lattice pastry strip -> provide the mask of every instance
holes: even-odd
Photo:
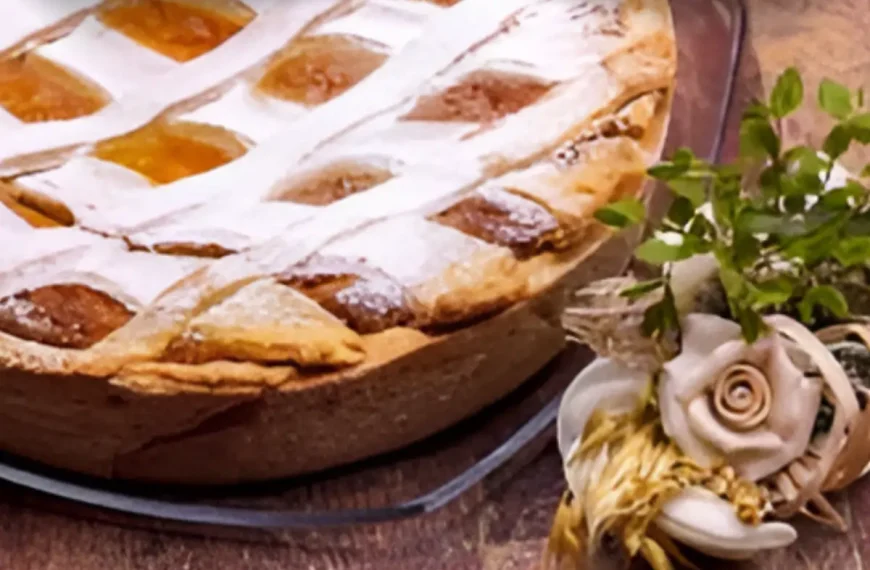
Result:
[[[643,145],[652,140],[658,140],[654,118],[663,99],[657,91],[639,98],[617,111],[597,120],[551,155],[546,155],[530,167],[513,171],[482,186],[456,203],[434,215],[432,219],[489,242],[511,248],[519,257],[526,257],[546,251],[567,249],[584,238],[594,210],[606,202],[640,190],[642,176],[647,164],[647,150]]]
[[[180,64],[169,58],[142,46],[127,36],[106,26],[97,15],[90,15],[70,34],[24,55],[29,58],[33,55],[47,59],[88,80],[105,90],[113,100],[133,89],[139,88],[163,74],[174,71]]]
[[[207,122],[237,131],[257,142],[263,142],[280,131],[283,124],[302,115],[313,106],[327,102],[352,88],[396,53],[412,38],[417,36],[433,11],[417,9],[405,2],[391,2],[369,0],[323,21],[307,30],[274,55],[262,69],[254,70],[218,99],[182,116],[183,120]]]
[[[650,147],[658,144],[661,119],[659,106],[664,103],[663,96],[657,91],[638,98],[614,113],[603,116],[559,147],[550,155],[527,168],[514,171],[492,180],[491,184],[532,200],[544,206],[558,218],[562,227],[578,231],[591,220],[595,210],[609,201],[617,200],[638,190],[651,157],[658,150]]]
[[[5,58],[2,66],[5,96],[0,102],[20,120],[27,122],[74,118],[94,114],[110,102],[179,67],[177,61],[185,61],[193,55],[200,55],[214,48],[247,24],[255,13],[245,6],[228,1],[212,2],[207,8],[176,0],[119,2],[107,0],[80,13],[85,19],[74,18],[69,26],[53,29],[34,38],[35,49],[22,51],[12,58]]]
[[[58,149],[73,149],[138,129],[168,110],[177,107],[194,108],[231,86],[234,78],[256,66],[279,49],[313,19],[338,5],[339,0],[313,0],[300,3],[277,2],[265,5],[262,12],[241,30],[207,53],[173,68],[146,81],[147,88],[131,90],[97,113],[66,121],[30,124],[14,130],[0,144],[0,163],[5,162],[7,175],[25,170],[41,168],[61,162],[69,154],[58,153]],[[138,46],[141,53],[152,52],[146,46]]]
[[[108,367],[112,361],[123,367],[136,354],[135,360],[161,358],[184,362],[221,359],[252,359],[260,361],[293,362],[303,366],[334,366],[351,364],[360,357],[355,334],[341,323],[341,310],[330,315],[311,300],[301,306],[293,300],[306,297],[292,288],[311,294],[292,274],[316,276],[315,272],[305,270],[307,253],[319,250],[322,257],[341,261],[344,267],[351,267],[363,257],[367,273],[354,274],[364,290],[379,286],[381,295],[392,294],[393,310],[411,311],[414,315],[399,320],[419,326],[441,326],[460,323],[506,307],[523,296],[527,278],[509,250],[495,247],[447,227],[428,222],[417,216],[404,216],[360,229],[337,239],[325,247],[317,247],[313,242],[301,245],[273,244],[274,256],[261,252],[246,259],[232,256],[198,272],[174,286],[126,326],[93,348],[93,361]],[[356,312],[356,319],[344,319],[350,324],[367,322],[372,328],[385,309],[383,304],[347,308]],[[296,330],[302,320],[323,330],[309,337]],[[378,302],[374,297],[362,298],[350,291],[343,298],[346,303]],[[242,333],[238,323],[255,323],[244,331],[250,340],[222,343],[221,338],[239,340]],[[396,247],[379,251],[375,244],[391,244]],[[287,307],[283,313],[272,307],[280,303]],[[282,335],[288,340],[281,344],[274,339]],[[271,273],[279,280],[263,279]],[[395,294],[406,295],[397,303]],[[251,332],[260,327],[261,336]]]
[[[129,251],[122,242],[102,239],[98,236],[70,228],[42,230],[20,236],[27,246],[2,255],[0,263],[4,276],[0,286],[0,296],[12,295],[22,290],[73,282],[102,290],[134,310],[148,306],[169,286],[201,265],[200,259],[175,256],[163,256]]]
[[[244,193],[234,197],[228,196],[226,201],[213,201],[171,213],[141,226],[125,226],[126,218],[114,215],[109,219],[103,218],[99,212],[88,212],[86,207],[80,211],[83,225],[104,229],[114,226],[114,231],[125,235],[129,242],[141,247],[160,249],[172,244],[188,244],[189,248],[228,252],[242,250],[264,242],[283,233],[296,224],[312,219],[323,208],[348,196],[367,191],[393,179],[401,171],[391,161],[376,157],[348,157],[303,169],[289,180],[276,186],[267,202],[253,201]],[[158,209],[163,205],[159,195],[148,200]],[[128,211],[122,201],[119,210]],[[378,210],[368,208],[369,213],[378,214]]]
[[[0,231],[3,243],[9,243],[9,247],[0,248],[0,273],[4,276],[0,284],[5,284],[7,274],[24,265],[37,266],[41,264],[50,266],[50,260],[56,256],[65,254],[71,251],[79,251],[102,245],[106,241],[98,235],[72,228],[57,228],[43,229],[36,231],[32,229],[19,231],[13,233],[3,226]],[[26,240],[26,247],[12,247],[11,244]]]
[[[27,206],[17,199],[16,194],[0,182],[0,213],[3,217],[0,226],[0,231],[14,229],[18,231],[29,230],[36,228],[49,228],[61,225],[57,220],[49,217],[39,211]]]
[[[184,122],[202,120],[204,108],[187,115],[182,115],[178,122],[158,122],[116,139],[98,143],[92,152],[98,157],[113,160],[140,172],[155,182],[170,182],[214,168],[243,154],[245,142],[234,139],[232,134],[203,126],[199,128]],[[420,21],[420,11],[399,10],[396,5],[368,3],[344,17],[327,20],[327,25],[339,26],[332,31],[344,29],[349,25],[344,21],[349,19],[351,24],[367,24],[375,29],[367,41],[381,45],[380,40],[396,42],[395,38],[385,38],[381,36],[396,35],[402,24],[416,23],[410,16],[416,16]],[[249,121],[251,115],[243,108],[221,106],[222,101],[240,97],[251,101],[252,95],[234,86],[225,97],[206,107],[222,117],[232,117],[231,122],[242,121],[255,126],[259,121]],[[77,205],[91,211],[93,205],[92,200],[80,204],[70,203],[73,189],[55,181],[51,186],[50,197],[67,202],[70,208],[81,210]],[[312,34],[290,43],[291,54],[297,41],[331,41],[333,52],[337,49],[334,43],[348,41],[336,36]],[[65,184],[80,188],[91,186],[91,181],[85,179],[74,180],[67,172]],[[267,77],[272,71],[286,73],[290,72],[280,68],[286,58],[282,56],[267,69]],[[281,127],[275,116],[263,117],[259,124],[268,123],[271,130]],[[383,19],[381,27],[373,26],[375,15]],[[271,107],[260,98],[255,106],[261,108]],[[359,60],[359,54],[349,52],[348,56]],[[205,120],[206,124],[222,123]],[[139,184],[133,184],[130,188],[138,188]],[[161,170],[154,170],[158,164]],[[320,31],[316,26],[314,32]]]
[[[214,258],[245,250],[255,245],[267,242],[295,225],[311,219],[318,207],[287,203],[255,203],[230,211],[223,204],[208,205],[173,218],[165,223],[129,236],[128,241],[136,247],[152,250],[163,253],[195,255]]]
[[[4,0],[0,5],[0,19],[4,24],[0,32],[0,53],[15,48],[21,48],[39,41],[46,41],[56,37],[61,37],[76,27],[89,12],[100,4],[102,0],[69,0],[61,2],[26,0]]]
[[[0,231],[5,232],[27,232],[33,229],[31,225],[26,221],[24,217],[12,210],[10,206],[19,207],[17,203],[9,204],[5,203],[2,194],[0,194]]]
[[[433,152],[414,152],[420,150],[419,146],[415,148],[413,142],[420,139],[418,135],[422,132],[430,134],[443,128],[434,123],[406,122],[401,124],[406,130],[407,139],[395,143],[392,147],[376,145],[383,145],[380,137],[375,137],[379,141],[372,150],[386,150],[393,151],[392,156],[397,157],[401,160],[415,160],[420,163],[421,158],[426,159],[433,157],[440,158],[443,163],[433,165],[448,168],[455,168],[457,160],[462,160],[459,153],[455,151],[451,153],[447,143],[451,137],[446,140],[432,142],[431,136],[428,140]],[[344,152],[349,152],[357,147],[353,144],[349,144],[345,146],[338,146],[321,152],[321,160],[327,160],[330,154],[339,156]],[[372,133],[364,131],[356,140],[361,141],[367,138],[372,138]],[[510,139],[499,145],[500,149],[509,149]],[[587,112],[592,113],[596,109],[590,108]],[[562,97],[563,101],[568,102],[568,97]],[[497,137],[492,137],[490,141],[497,141]],[[572,107],[577,108],[576,104],[572,103]],[[440,130],[441,135],[446,131]],[[398,150],[404,146],[405,150]],[[487,151],[494,150],[490,147]],[[467,153],[461,153],[463,157]],[[536,148],[541,148],[539,144]],[[401,143],[410,143],[405,145]]]
[[[537,212],[534,204],[519,205],[515,199],[506,204],[507,197],[490,194],[486,199],[473,197],[447,214],[454,215],[451,222],[479,237],[507,240],[498,243],[514,248],[520,255],[529,255],[550,247],[564,248],[582,238],[584,228],[593,210],[608,200],[620,198],[622,192],[635,192],[639,186],[638,177],[645,171],[649,141],[658,141],[660,109],[666,98],[655,90],[631,101],[623,107],[588,124],[586,128],[563,144],[552,156],[546,156],[531,167],[507,174],[499,183],[544,205],[558,221],[558,231],[547,231],[542,212]],[[537,216],[537,220],[526,219],[512,225],[513,230],[524,232],[524,236],[515,233],[511,236],[504,234],[508,226],[499,218],[506,216]],[[288,181],[298,187],[311,188],[310,175],[303,172]],[[329,184],[325,183],[331,167],[323,167],[320,184],[313,184],[321,194],[329,195]],[[406,188],[417,185],[415,180],[395,180],[396,192],[409,192]],[[490,219],[477,215],[477,228],[470,227],[468,215],[481,214],[485,209]],[[320,161],[341,163],[341,159],[330,159],[330,152],[324,152]],[[457,168],[456,159],[447,164],[432,164],[437,168]],[[176,221],[179,228],[184,227],[193,214]],[[540,231],[545,232],[534,238],[539,242],[530,249],[532,235]],[[160,243],[153,240],[154,233],[146,234],[146,242]],[[455,214],[464,207],[463,220],[456,219]],[[361,208],[376,203],[373,195],[369,203],[360,203]],[[404,156],[400,152],[398,158],[412,160],[412,155]],[[337,154],[343,151],[341,146],[331,151]],[[289,199],[306,201],[298,195]],[[490,225],[490,229],[479,227],[481,223]],[[172,224],[162,230],[173,231]],[[500,238],[492,231],[502,231]],[[437,157],[448,153],[431,153]],[[468,165],[469,173],[476,167]]]
[[[500,309],[513,303],[525,293],[525,275],[510,250],[490,245],[451,228],[427,221],[417,216],[407,215],[398,217],[367,227],[339,239],[321,249],[320,254],[328,258],[340,258],[349,261],[359,261],[384,273],[409,292],[426,313],[419,320],[436,326],[464,322]]]
[[[572,143],[586,131],[598,129],[601,118],[616,113],[620,105],[639,97],[644,104],[633,104],[619,112],[619,118],[639,121],[638,128],[643,129],[652,118],[630,115],[640,111],[658,112],[667,99],[659,91],[667,88],[668,78],[673,74],[673,60],[666,54],[652,60],[639,53],[637,63],[657,67],[656,80],[638,84],[625,84],[621,75],[609,71],[601,56],[585,58],[571,70],[577,74],[557,84],[548,83],[529,68],[522,74],[485,71],[476,71],[465,77],[452,72],[437,79],[445,82],[449,78],[459,82],[444,91],[432,90],[373,120],[365,122],[317,149],[319,154],[339,153],[361,148],[390,155],[411,164],[426,164],[449,168],[457,161],[477,161],[482,170],[509,170],[514,164],[532,161],[541,154],[541,150]],[[486,65],[486,60],[475,53],[463,60],[465,65]],[[611,44],[616,40],[605,29],[601,33]],[[601,108],[599,101],[610,101],[612,106]],[[621,37],[617,46],[631,45]],[[657,132],[649,135],[647,140],[657,140]]]
[[[321,143],[369,116],[373,117],[396,102],[413,96],[423,82],[443,68],[448,67],[468,49],[488,40],[493,30],[498,30],[502,20],[524,4],[518,0],[509,0],[496,6],[475,1],[462,3],[434,18],[431,25],[441,29],[449,29],[453,32],[444,38],[428,31],[350,91],[312,110],[287,126],[286,132],[251,150],[244,156],[220,169],[168,185],[166,191],[178,197],[152,206],[141,208],[139,203],[129,209],[133,212],[111,212],[110,218],[123,217],[137,212],[140,219],[152,214],[157,220],[170,211],[217,199],[220,194],[232,194],[243,185],[254,199],[266,193]],[[467,25],[472,20],[475,26]]]
[[[165,256],[139,252],[131,252],[120,242],[103,240],[84,250],[56,257],[48,264],[30,264],[17,272],[7,273],[0,288],[0,294],[12,294],[17,291],[70,283],[75,283],[101,290],[134,311],[147,307],[167,288],[202,265],[199,259],[180,256]]]
[[[117,231],[123,232],[129,241],[142,247],[159,249],[166,244],[182,242],[208,250],[217,243],[236,251],[262,244],[273,238],[292,244],[290,251],[315,247],[337,236],[371,222],[412,211],[435,211],[444,204],[449,204],[465,189],[474,184],[478,174],[472,170],[464,170],[457,164],[454,173],[417,169],[407,170],[400,164],[382,157],[363,156],[359,157],[345,156],[326,159],[325,163],[315,164],[273,187],[267,201],[251,203],[247,195],[207,204],[166,216],[148,224],[133,228],[121,226],[126,220],[118,215],[112,218]],[[153,202],[158,209],[162,204],[156,196]]]
[[[0,257],[0,272],[4,273],[0,287],[0,331],[49,345],[70,348],[88,348],[125,325],[136,312],[149,305],[170,285],[196,269],[201,264],[197,259],[129,252],[120,242],[110,241],[79,230],[62,228],[53,230],[22,231],[17,237],[23,244]],[[1,236],[11,241],[12,236]]]

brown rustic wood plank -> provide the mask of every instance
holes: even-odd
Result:
[[[536,569],[552,512],[563,486],[556,449],[551,445],[506,486],[493,483],[435,515],[397,525],[303,535],[287,533],[274,542],[200,538],[94,522],[50,512],[42,505],[20,500],[20,490],[0,487],[0,568],[7,570],[286,570],[330,569],[381,570],[521,570]],[[759,85],[770,86],[778,71],[791,64],[800,66],[811,90],[826,74],[855,86],[870,75],[870,0],[748,0],[751,11],[751,42],[759,64],[751,52],[744,62],[738,104],[749,98]],[[797,568],[860,570],[870,558],[870,483],[863,483],[838,502],[852,524],[849,534],[837,536],[810,525],[802,526],[802,542],[789,551],[773,554],[744,568],[762,570]],[[826,124],[815,113],[803,112],[788,124],[789,136],[818,141]]]

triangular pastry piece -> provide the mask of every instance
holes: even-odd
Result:
[[[355,364],[364,358],[361,340],[338,320],[315,303],[293,289],[266,278],[250,284],[191,320],[182,336],[168,349],[163,359],[194,364],[218,360],[249,361],[261,363],[293,363],[311,367]]]

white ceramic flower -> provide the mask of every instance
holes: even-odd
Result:
[[[805,376],[790,358],[788,341],[775,334],[749,345],[742,339],[740,325],[713,315],[691,314],[682,321],[682,350],[679,356],[665,364],[659,386],[659,402],[665,431],[687,455],[703,467],[710,467],[723,461],[734,468],[740,476],[751,481],[757,481],[778,471],[803,454],[807,448],[821,401],[823,382],[820,378]]]
[[[746,560],[761,551],[785,547],[793,543],[797,537],[797,532],[790,524],[779,522],[770,522],[754,527],[742,523],[736,515],[733,506],[705,489],[696,487],[685,490],[677,497],[665,504],[655,523],[660,529],[676,540],[712,557],[731,560]]]
[[[729,559],[746,559],[764,550],[786,547],[798,536],[792,526],[779,522],[767,522],[754,526],[743,523],[736,515],[733,505],[700,487],[690,487],[666,504],[654,523],[663,531],[688,546],[712,556]],[[575,496],[582,496],[586,485],[603,470],[608,458],[605,449],[586,462],[569,463],[574,451],[580,443],[587,423],[594,412],[599,410],[615,415],[627,413],[634,409],[647,392],[650,378],[645,374],[607,359],[598,358],[577,376],[563,397],[558,418],[558,435],[559,447],[565,462],[566,476],[569,486]]]

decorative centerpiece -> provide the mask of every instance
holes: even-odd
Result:
[[[753,104],[742,118],[740,158],[733,164],[711,165],[683,149],[648,173],[669,186],[675,196],[663,223],[636,251],[637,260],[661,269],[648,281],[631,276],[597,282],[576,293],[563,321],[569,335],[593,348],[599,357],[579,374],[565,394],[559,416],[558,437],[568,489],[556,515],[546,559],[550,568],[599,568],[604,558],[644,558],[657,570],[691,564],[684,554],[684,546],[721,559],[746,559],[763,550],[787,547],[798,537],[789,519],[802,514],[842,531],[847,524],[824,495],[848,486],[870,470],[870,319],[870,196],[860,177],[849,176],[837,163],[853,143],[870,144],[870,118],[863,95],[826,79],[818,89],[819,106],[837,121],[820,150],[804,146],[784,148],[778,124],[802,104],[805,89],[799,73],[791,68],[779,77],[768,101]],[[598,211],[598,220],[622,229],[646,220],[643,203],[630,198]]]

